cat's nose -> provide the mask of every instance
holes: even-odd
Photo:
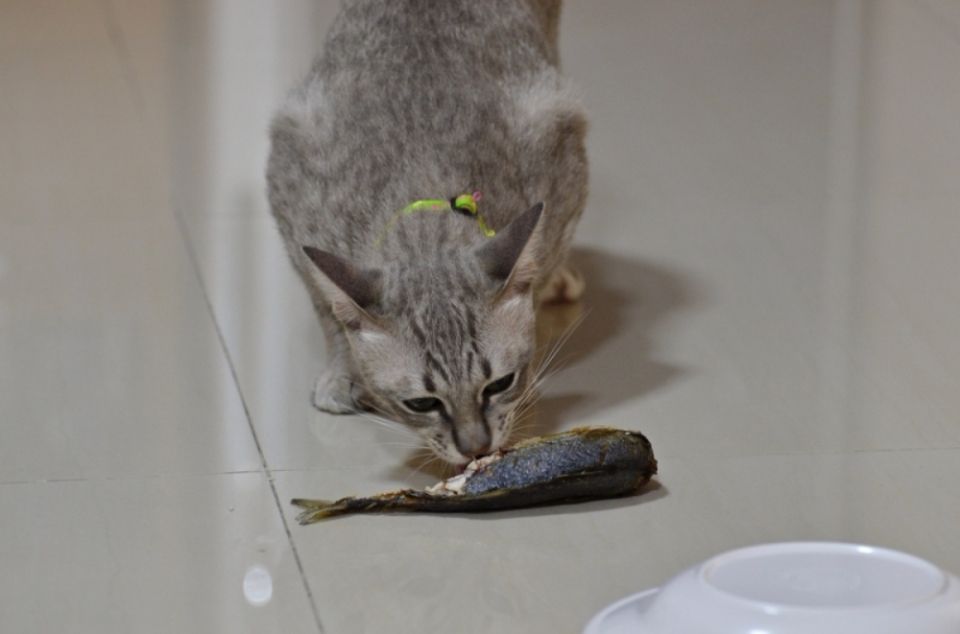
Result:
[[[464,456],[472,460],[491,453],[492,445],[492,440],[488,433],[474,435],[460,434],[456,439],[456,445],[459,452]]]
[[[472,446],[469,448],[460,449],[460,453],[471,460],[475,460],[491,453],[491,444],[489,442],[478,445]]]
[[[467,455],[473,460],[478,459],[491,453],[492,446],[488,443],[473,452]]]

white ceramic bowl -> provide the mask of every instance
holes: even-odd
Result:
[[[588,624],[585,634],[960,634],[960,579],[919,558],[889,549],[854,544],[819,542],[799,542],[755,546],[727,552],[682,572],[658,590],[649,590],[618,601],[597,614]]]

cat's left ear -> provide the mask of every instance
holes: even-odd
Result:
[[[537,269],[536,257],[540,247],[541,238],[540,221],[545,203],[540,202],[516,218],[505,228],[476,250],[477,257],[487,274],[495,281],[502,284],[501,297],[511,297],[530,292],[536,277]]]
[[[330,304],[331,310],[335,317],[347,327],[355,330],[376,324],[376,320],[369,312],[380,300],[382,272],[375,269],[371,270],[359,269],[341,258],[323,250],[304,245],[303,251],[315,265],[316,269],[314,277]]]

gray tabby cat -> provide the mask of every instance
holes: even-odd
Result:
[[[328,368],[318,378],[313,398],[317,408],[335,414],[370,409],[417,429],[437,455],[459,465],[498,448],[508,439],[520,400],[529,396],[535,347],[535,311],[539,301],[574,301],[583,290],[582,280],[564,264],[586,198],[585,118],[572,86],[559,74],[556,36],[560,0],[348,0],[332,27],[323,52],[302,84],[291,93],[273,121],[268,176],[270,205],[294,264],[309,289],[327,339]]]

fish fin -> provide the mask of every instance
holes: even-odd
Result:
[[[330,500],[304,499],[302,498],[296,498],[291,500],[291,504],[305,509],[312,510],[322,509],[334,504],[334,501]]]
[[[353,498],[346,498],[336,501],[304,499],[292,499],[290,503],[305,510],[296,516],[297,522],[301,525],[307,525],[321,520],[348,512],[348,507],[346,502]]]

